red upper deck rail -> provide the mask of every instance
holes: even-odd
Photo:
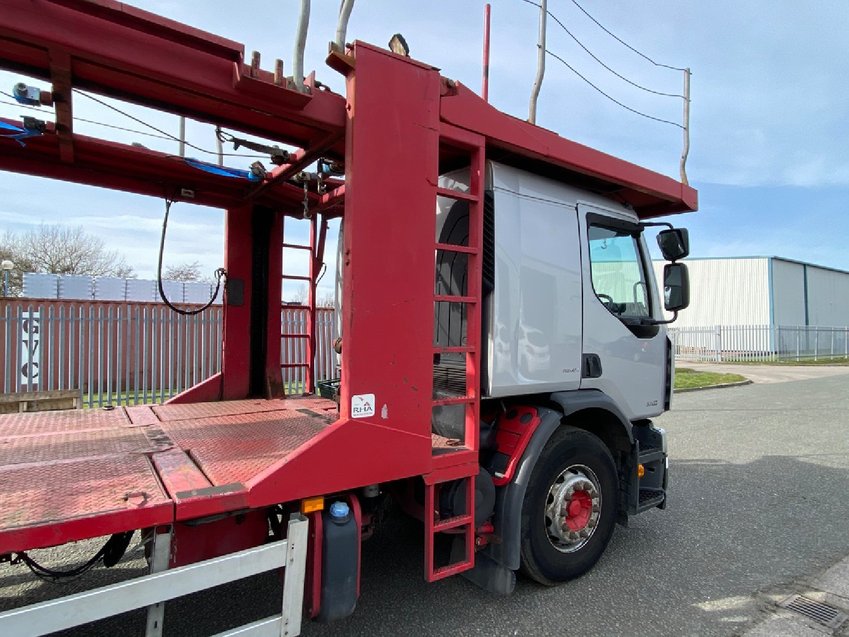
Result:
[[[345,125],[345,100],[342,96],[311,87],[311,94],[305,94],[275,83],[273,73],[245,65],[243,45],[111,0],[4,0],[0,30],[0,65],[54,81],[65,72],[69,74],[75,88],[89,89],[110,96],[229,127],[307,148],[329,133],[343,134]]]

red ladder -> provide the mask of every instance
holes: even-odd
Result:
[[[281,282],[290,281],[305,281],[307,288],[306,305],[283,304],[281,314],[287,310],[306,310],[305,331],[293,332],[281,328],[281,337],[283,341],[281,349],[283,359],[281,366],[284,386],[286,395],[315,392],[316,316],[316,281],[323,259],[323,251],[327,225],[327,221],[322,221],[319,235],[317,215],[314,215],[308,219],[310,225],[309,244],[288,243],[285,239],[285,218],[284,223],[282,248],[283,252]],[[300,275],[286,274],[286,252],[296,250],[309,251],[308,275]],[[302,342],[306,345],[302,348],[298,345]],[[292,373],[297,370],[304,370],[300,373]]]
[[[444,354],[462,354],[465,362],[465,391],[462,396],[440,397],[432,400],[433,407],[464,406],[464,439],[456,444],[436,434],[432,435],[433,471],[425,477],[425,571],[427,581],[432,582],[474,568],[475,532],[475,480],[479,472],[480,382],[480,362],[483,222],[485,170],[483,138],[448,126],[442,133],[442,147],[453,155],[460,153],[468,158],[470,181],[468,191],[437,187],[437,196],[468,203],[469,228],[467,245],[435,242],[435,266],[439,261],[439,254],[452,253],[465,255],[467,262],[466,290],[463,295],[434,294],[434,315],[438,316],[439,303],[460,304],[465,310],[465,337],[461,344],[434,345],[434,357]],[[436,535],[448,531],[463,535],[464,556],[441,566],[436,566],[435,553]],[[465,510],[447,518],[438,514],[440,487],[456,480],[461,481],[460,488],[464,490]]]

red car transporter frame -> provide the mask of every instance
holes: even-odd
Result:
[[[57,123],[22,145],[0,139],[0,169],[225,208],[227,285],[222,372],[165,404],[100,411],[7,415],[0,419],[0,555],[141,528],[155,527],[235,511],[256,512],[257,522],[239,533],[224,521],[208,527],[214,541],[179,558],[180,534],[176,534],[178,562],[184,563],[263,542],[266,507],[416,476],[425,478],[426,575],[431,581],[472,567],[475,532],[472,514],[442,521],[433,514],[435,490],[439,483],[478,475],[481,242],[485,159],[530,166],[538,173],[570,180],[629,204],[644,218],[696,209],[697,191],[676,181],[573,142],[496,110],[466,87],[441,76],[436,68],[361,42],[329,55],[328,64],[346,77],[346,96],[334,94],[307,77],[308,92],[298,92],[284,79],[245,61],[244,46],[111,0],[5,0],[0,28],[0,66],[50,80]],[[290,179],[320,157],[345,162],[345,181],[326,193],[308,192],[313,251],[308,304],[315,309],[315,276],[321,263],[327,219],[344,215],[343,355],[339,404],[313,396],[282,397],[280,323],[283,219],[304,217],[304,190]],[[289,163],[274,169],[260,184],[202,172],[167,154],[79,135],[73,125],[74,88],[88,90],[298,146]],[[465,246],[434,244],[437,195],[470,202],[470,239]],[[467,296],[434,296],[435,250],[466,253],[473,274]],[[433,355],[447,351],[466,354],[466,395],[433,400]],[[434,303],[465,304],[468,318],[468,341],[462,348],[433,346]],[[460,447],[431,434],[431,409],[448,403],[465,407],[466,438]],[[467,559],[436,569],[432,554],[433,534],[453,527],[466,533]],[[473,184],[467,193],[437,188],[439,173],[469,166]],[[350,411],[354,396],[374,398],[364,418]],[[473,480],[467,479],[469,510],[473,511]],[[305,337],[314,350],[314,318]]]

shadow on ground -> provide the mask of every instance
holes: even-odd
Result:
[[[653,635],[727,635],[738,631],[759,614],[756,593],[821,569],[848,553],[849,475],[843,455],[825,453],[801,458],[771,455],[740,465],[712,459],[673,461],[669,508],[665,512],[653,511],[633,519],[629,529],[618,528],[605,556],[593,571],[580,579],[552,589],[521,580],[514,595],[504,598],[484,593],[458,576],[429,586],[423,580],[422,525],[394,515],[363,548],[362,596],[355,616],[334,625],[305,624],[303,635],[502,635],[576,634],[589,635],[633,634],[636,630]],[[269,574],[168,603],[165,624],[165,635],[206,636],[279,611],[281,588],[279,576]],[[0,609],[6,609],[143,574],[143,561],[139,558],[110,570],[99,568],[68,586],[38,582],[21,566],[0,565]],[[62,633],[68,635],[143,635],[144,611],[140,611]]]

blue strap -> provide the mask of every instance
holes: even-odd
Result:
[[[216,165],[190,158],[185,158],[185,162],[191,167],[224,177],[239,179],[245,179],[251,181],[258,181],[261,179],[251,171],[231,168]]]
[[[25,147],[26,145],[22,140],[32,137],[39,136],[43,134],[41,130],[30,130],[14,125],[8,124],[4,122],[0,121],[0,130],[8,130],[14,132],[11,134],[0,135],[0,138],[6,138],[16,141],[21,147]]]

